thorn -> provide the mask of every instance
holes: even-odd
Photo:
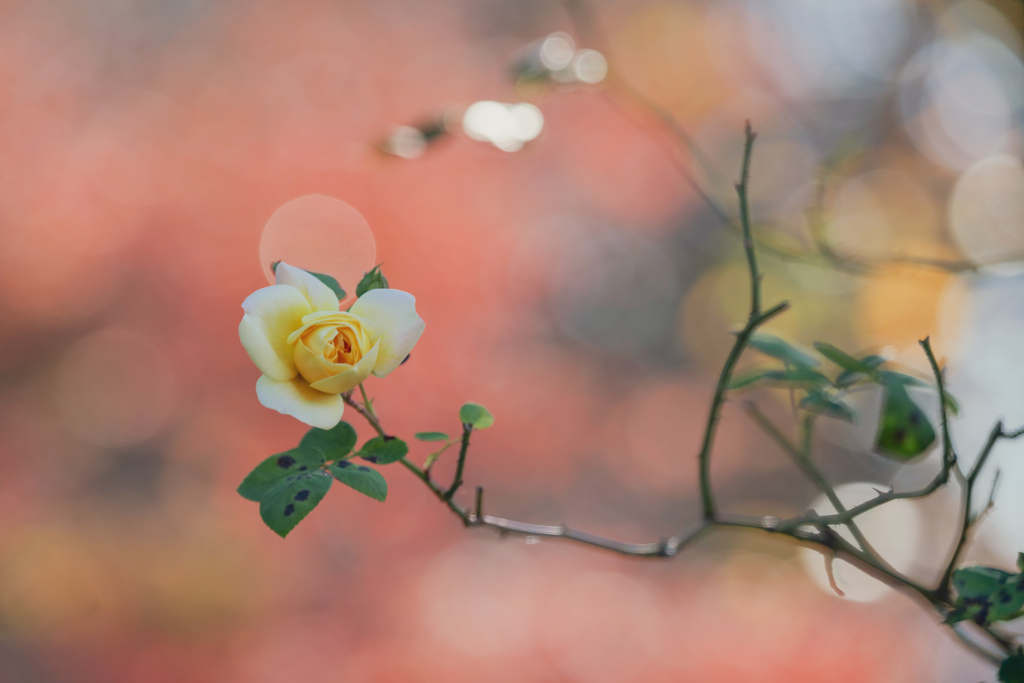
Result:
[[[822,554],[825,562],[825,568],[829,583],[829,585],[839,597],[845,597],[845,593],[839,587],[835,578],[833,565],[835,560],[835,552],[828,554]]]

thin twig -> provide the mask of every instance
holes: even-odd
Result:
[[[746,254],[750,276],[751,295],[750,318],[753,319],[759,316],[761,304],[761,276],[758,270],[755,249],[752,235],[748,197],[749,172],[753,146],[756,136],[752,129],[749,120],[745,125],[745,139],[740,180],[735,186],[739,201],[744,250]]]
[[[463,431],[461,439],[461,444],[455,472],[452,483],[444,495],[448,501],[452,498],[463,482],[463,472],[467,454],[470,443],[470,438],[473,428],[471,424],[462,424]]]
[[[941,597],[948,597],[952,588],[951,581],[952,575],[960,561],[969,540],[971,529],[976,525],[980,518],[993,504],[995,487],[998,482],[998,473],[990,491],[987,506],[977,515],[972,514],[974,490],[979,476],[993,450],[996,443],[1001,439],[1013,440],[1024,434],[1024,429],[1008,432],[1004,431],[1002,422],[998,421],[991,430],[983,447],[962,484],[961,502],[962,510],[958,538],[949,560],[946,565],[936,591]]]
[[[713,188],[720,184],[714,166],[689,133],[670,112],[645,96],[626,79],[619,74],[611,46],[600,29],[587,0],[563,0],[563,5],[575,29],[579,43],[593,46],[605,55],[609,68],[607,80],[610,91],[620,93],[660,124],[668,135],[700,170],[708,185]],[[1024,252],[1010,253],[988,261],[976,261],[969,259],[944,259],[913,255],[897,255],[868,262],[837,253],[822,235],[812,235],[813,250],[798,249],[759,236],[754,242],[763,251],[787,260],[811,263],[823,261],[835,268],[849,274],[861,276],[871,275],[883,267],[920,266],[951,273],[973,273],[990,266],[1024,260]],[[688,185],[726,225],[735,234],[741,234],[740,228],[718,200],[702,186],[690,168],[673,155],[672,160]],[[606,96],[622,113],[622,106]]]

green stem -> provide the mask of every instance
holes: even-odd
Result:
[[[737,335],[734,344],[720,373],[712,399],[711,407],[704,431],[701,448],[698,455],[699,473],[699,484],[702,503],[703,518],[708,521],[713,521],[717,512],[710,480],[710,458],[721,409],[736,365],[751,337],[758,327],[770,319],[786,310],[789,306],[788,302],[783,302],[756,317],[749,319],[747,324]]]
[[[745,126],[745,139],[742,166],[740,180],[735,186],[739,200],[741,223],[744,249],[748,263],[750,275],[751,297],[751,306],[750,317],[755,318],[760,314],[761,296],[760,290],[761,280],[757,265],[755,248],[751,226],[748,197],[749,170],[752,156],[753,145],[756,137],[748,120]]]
[[[753,334],[759,326],[788,308],[788,302],[782,302],[766,312],[761,313],[760,290],[761,276],[757,268],[746,199],[750,160],[755,136],[748,121],[745,130],[744,157],[740,181],[736,186],[740,200],[744,239],[744,247],[746,252],[751,283],[750,313],[746,325],[738,334],[721,372],[714,392],[698,458],[699,480],[703,520],[714,521],[716,514],[716,506],[711,484],[710,465],[711,453],[721,409],[735,367]]]
[[[370,411],[351,398],[351,391],[341,395],[344,402],[358,412],[375,430],[379,436],[384,437],[388,436],[382,427],[377,417]],[[365,399],[365,391],[364,396]]]
[[[369,414],[375,417],[375,413],[372,402],[369,398],[362,383],[358,385],[362,397],[364,406]]]
[[[455,493],[463,483],[463,472],[467,454],[470,443],[470,436],[473,430],[472,425],[464,424],[461,441],[461,445],[454,477],[451,485],[445,493],[446,500],[451,500]]]

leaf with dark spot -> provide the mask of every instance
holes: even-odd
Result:
[[[259,502],[267,491],[275,484],[283,479],[291,479],[293,475],[306,471],[310,468],[318,468],[324,462],[320,452],[315,449],[300,447],[270,457],[261,462],[243,481],[237,490],[240,495],[249,500]]]
[[[350,467],[339,467],[343,464],[347,465],[351,463],[343,462],[329,466],[329,470],[334,478],[353,489],[378,501],[385,501],[387,494],[387,483],[383,476],[375,470],[366,466]]]
[[[364,443],[358,454],[362,459],[378,464],[389,464],[398,461],[408,453],[408,445],[400,439],[395,437],[377,437]]]
[[[936,434],[928,418],[912,399],[901,382],[886,385],[878,432],[876,438],[875,450],[888,458],[902,462],[907,462],[926,452],[936,440]]]
[[[333,480],[326,472],[319,468],[296,476],[293,481],[283,480],[278,482],[267,491],[260,502],[260,515],[264,522],[277,534],[284,537],[319,504],[330,488]]]
[[[952,583],[957,595],[954,609],[946,619],[947,623],[971,619],[981,625],[986,626],[999,621],[1007,621],[1019,617],[1024,609],[1024,575],[1011,573],[990,567],[978,566],[961,567],[953,572]]]

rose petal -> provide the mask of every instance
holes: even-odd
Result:
[[[256,291],[244,300],[242,307],[245,313],[239,326],[239,336],[243,346],[256,366],[268,377],[281,381],[294,377],[298,373],[293,360],[294,353],[292,345],[288,343],[289,334],[302,325],[302,318],[310,313],[309,305],[305,297],[294,288],[283,285],[274,285]]]
[[[367,292],[356,301],[350,309],[350,313],[370,319],[374,324],[379,335],[378,340],[379,350],[373,374],[383,378],[401,364],[417,342],[425,327],[425,323],[417,314],[415,308],[415,298],[410,294],[396,289],[376,289]]]
[[[344,409],[344,402],[338,394],[327,394],[314,389],[300,377],[285,381],[276,381],[264,375],[257,381],[256,388],[257,397],[262,405],[295,418],[308,425],[324,429],[331,429],[340,422]]]
[[[348,312],[333,312],[315,311],[303,318],[302,325],[292,333],[288,341],[293,344],[308,331],[312,328],[324,326],[347,326],[353,329],[366,327],[366,331],[360,333],[366,339],[370,339],[370,331],[376,329],[373,322],[361,317],[352,315]]]
[[[290,286],[300,291],[309,303],[312,311],[330,311],[335,312],[339,310],[339,301],[336,295],[329,287],[307,271],[279,262],[275,270],[277,284]]]
[[[371,347],[356,364],[330,377],[315,382],[310,385],[317,390],[329,393],[343,393],[355,388],[367,378],[378,361],[379,355],[379,343]],[[337,364],[336,366],[344,367],[344,364]]]
[[[326,360],[322,354],[314,352],[309,348],[304,340],[300,339],[296,344],[294,357],[296,366],[300,374],[307,382],[312,383],[326,378],[343,371],[346,366]],[[339,392],[326,392],[330,393],[341,393]]]

